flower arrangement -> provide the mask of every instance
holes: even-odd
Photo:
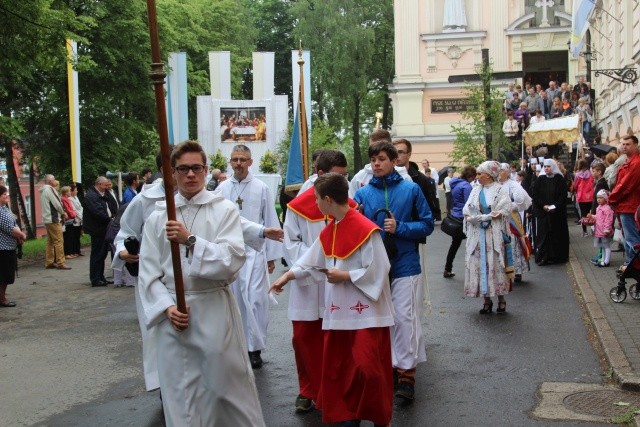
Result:
[[[278,161],[277,157],[274,153],[269,150],[267,150],[261,159],[259,167],[260,172],[267,174],[274,174],[278,172],[277,165],[277,161]]]
[[[213,154],[209,155],[210,164],[210,168],[213,169],[219,169],[223,172],[227,170],[228,162],[228,160],[222,153],[219,149],[215,155]]]

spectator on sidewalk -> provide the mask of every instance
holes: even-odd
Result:
[[[76,213],[76,216],[73,223],[71,227],[74,228],[74,233],[73,231],[74,238],[72,239],[70,249],[71,253],[80,256],[84,256],[81,250],[81,242],[83,218],[83,208],[81,203],[78,197],[78,187],[76,183],[72,183],[70,186],[70,193],[69,198]]]
[[[61,190],[61,201],[67,218],[64,223],[63,240],[63,244],[65,256],[65,259],[72,259],[78,257],[77,253],[73,252],[73,244],[76,239],[75,233],[80,231],[73,225],[77,215],[73,206],[73,203],[70,198],[71,190],[71,186],[64,186]]]
[[[594,179],[590,171],[588,162],[584,159],[581,159],[577,162],[575,170],[573,189],[578,207],[580,218],[581,220],[587,217],[592,207],[594,195]],[[586,222],[582,220],[583,237],[588,237],[587,226]]]
[[[599,267],[608,267],[610,264],[611,248],[612,239],[614,232],[613,223],[614,225],[614,213],[612,209],[608,204],[608,200],[609,192],[606,190],[600,190],[596,195],[598,206],[596,210],[594,229],[594,246],[602,250],[602,260],[596,264]]]
[[[8,207],[9,197],[8,189],[4,186],[0,184],[0,307],[15,307],[16,303],[7,299],[6,294],[7,286],[14,283],[17,266],[17,257],[16,253],[17,245],[22,243],[26,240],[26,236],[17,225],[16,217]]]
[[[609,202],[620,218],[625,240],[625,246],[627,257],[624,265],[628,265],[632,258],[634,250],[634,245],[640,243],[640,234],[634,220],[634,215],[640,204],[640,192],[638,189],[640,186],[640,154],[638,151],[638,138],[635,136],[625,136],[621,144],[623,153],[627,156],[627,161],[619,167],[616,184],[609,197]]]
[[[65,261],[62,226],[66,218],[61,200],[55,187],[56,181],[54,175],[48,174],[45,177],[45,183],[40,190],[40,203],[42,219],[47,231],[47,243],[45,255],[45,268],[50,269],[54,268],[64,270],[68,270],[72,268],[65,265]]]
[[[134,172],[131,172],[124,177],[124,182],[126,186],[122,199],[122,203],[124,204],[128,203],[136,196],[138,192],[137,188],[139,184],[138,174]]]
[[[105,241],[105,235],[107,227],[111,218],[117,211],[111,211],[108,205],[106,193],[109,181],[105,176],[99,176],[95,181],[94,186],[87,190],[84,201],[84,221],[83,230],[91,236],[91,244],[90,267],[89,274],[92,287],[105,286],[113,282],[106,279],[104,275],[105,261],[107,254],[107,247]]]

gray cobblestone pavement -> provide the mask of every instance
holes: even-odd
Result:
[[[593,237],[582,237],[582,229],[570,219],[570,261],[577,283],[583,294],[588,313],[593,323],[608,360],[612,368],[614,376],[623,388],[640,391],[640,324],[637,317],[640,309],[640,301],[633,300],[629,295],[623,303],[614,303],[609,296],[610,290],[617,285],[616,269],[624,262],[624,252],[612,252],[611,267],[598,267],[590,262],[598,250],[593,246]],[[627,289],[636,282],[632,279],[627,281]],[[612,247],[617,248],[617,242]]]

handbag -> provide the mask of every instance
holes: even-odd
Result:
[[[463,234],[463,220],[455,217],[450,214],[446,214],[448,215],[442,220],[441,226],[441,230],[446,234],[452,237],[457,237]]]
[[[621,229],[616,228],[614,231],[613,237],[613,241],[616,242],[623,244],[624,242],[624,238]]]

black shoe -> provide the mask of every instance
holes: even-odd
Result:
[[[107,283],[103,281],[99,281],[92,283],[91,287],[100,287],[107,286]]]
[[[500,301],[498,304],[498,309],[497,307],[496,313],[501,314],[505,314],[506,312],[506,301]]]
[[[298,413],[304,413],[308,412],[313,409],[314,405],[312,399],[310,399],[300,394],[299,394],[295,401],[295,412]]]
[[[450,271],[444,270],[443,275],[444,278],[451,278],[455,276],[455,273],[454,273]]]
[[[103,280],[105,284],[114,284],[114,282],[115,281],[106,279],[104,280]]]
[[[414,401],[414,385],[406,381],[398,382],[397,388],[396,386],[395,396],[403,399],[406,401]]]
[[[478,312],[481,314],[489,314],[492,312],[493,302],[492,301],[486,302],[482,306],[484,307]]]
[[[263,365],[263,361],[261,358],[261,351],[256,351],[250,352],[252,351],[248,352],[248,353],[251,365],[253,369],[260,369]]]
[[[348,420],[350,421],[345,421],[341,423],[341,427],[358,427],[361,425],[361,421],[359,420]]]
[[[514,280],[517,284],[518,283],[522,282],[522,275],[520,274],[516,274]]]

